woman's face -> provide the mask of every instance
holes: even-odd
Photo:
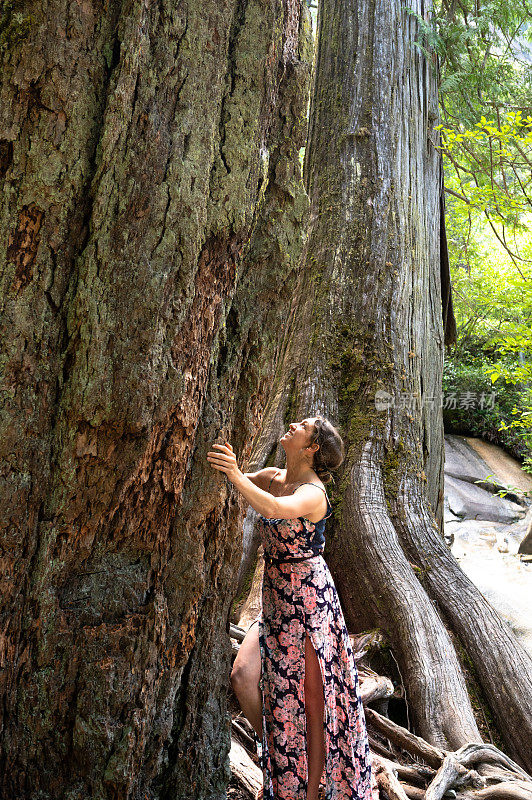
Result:
[[[286,452],[299,452],[305,449],[309,444],[310,437],[315,432],[314,424],[317,417],[312,418],[306,418],[299,422],[291,423],[287,432],[280,438],[280,442]]]

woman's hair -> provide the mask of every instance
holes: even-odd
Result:
[[[309,444],[318,443],[320,448],[314,452],[313,468],[317,475],[323,483],[328,484],[332,479],[331,470],[335,470],[340,466],[344,459],[345,454],[343,441],[337,429],[325,417],[317,417],[315,421],[315,430],[311,435]]]

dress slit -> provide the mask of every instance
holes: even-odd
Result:
[[[325,665],[323,657],[323,641],[321,647],[317,647],[312,638],[312,631],[305,628],[304,646],[306,642],[307,635],[316,655],[320,671],[321,677],[323,700],[323,717],[322,721],[323,727],[323,734],[325,755],[324,764],[320,778],[320,786],[325,787],[326,783],[327,765],[328,761],[327,710],[326,684]],[[304,659],[303,682],[306,674],[306,649],[304,649]],[[309,765],[308,762],[308,746],[307,749],[307,768],[306,779],[308,788]],[[308,729],[306,729],[306,744],[308,744]]]

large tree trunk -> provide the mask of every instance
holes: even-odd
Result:
[[[261,404],[271,380],[279,345],[279,333],[287,318],[308,206],[298,164],[308,92],[310,50],[308,13],[297,0],[113,2],[105,4],[51,2],[7,4],[2,21],[2,106],[5,112],[0,131],[2,194],[2,394],[0,690],[0,797],[5,798],[223,798],[229,774],[230,731],[225,702],[231,647],[227,636],[229,608],[240,551],[240,507],[228,501],[227,481],[208,469],[205,455],[212,442],[229,438],[245,460],[261,415]]]
[[[319,10],[318,45],[305,164],[311,210],[309,234],[284,359],[278,371],[257,452],[268,457],[283,421],[322,412],[338,423],[347,441],[347,455],[334,496],[335,515],[327,537],[326,558],[334,574],[350,630],[380,626],[386,633],[399,664],[414,730],[430,742],[450,750],[481,739],[463,672],[448,626],[474,665],[479,683],[510,754],[526,768],[532,769],[532,664],[523,648],[463,572],[443,541],[440,528],[443,479],[443,435],[441,385],[445,322],[448,342],[453,328],[441,239],[441,170],[437,133],[438,114],[435,76],[424,55],[413,44],[420,27],[413,15],[407,15],[399,2],[322,0]],[[418,1],[412,8],[418,15],[429,14],[426,4]]]

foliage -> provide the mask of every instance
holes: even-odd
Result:
[[[532,381],[532,341],[530,335],[532,316],[532,285],[528,276],[517,273],[503,248],[490,247],[489,230],[477,224],[472,234],[470,229],[466,234],[475,244],[465,253],[463,245],[464,232],[459,215],[452,214],[448,234],[458,342],[452,355],[446,360],[444,374],[444,393],[456,395],[464,401],[456,408],[444,407],[444,422],[447,430],[478,435],[507,448],[516,456],[524,459],[523,466],[532,472],[532,417],[529,406]],[[492,401],[481,405],[482,393]],[[530,243],[521,242],[523,248],[530,248]]]
[[[494,387],[486,371],[491,365],[489,357],[477,355],[473,352],[462,351],[459,357],[453,355],[446,358],[443,381],[444,402],[443,407],[444,426],[446,431],[463,435],[477,436],[505,448],[517,458],[526,460],[532,453],[532,445],[513,427],[501,427],[511,424],[514,420],[513,412],[521,399],[519,388],[510,382]]]
[[[468,222],[474,214],[483,213],[487,219],[495,236],[507,251],[519,272],[524,276],[524,266],[532,263],[517,247],[516,232],[526,230],[532,214],[532,117],[522,118],[520,112],[507,112],[504,124],[499,113],[497,127],[483,116],[472,131],[460,125],[452,128],[441,125],[435,126],[442,131],[442,148],[448,163],[446,191],[459,201],[456,205],[465,204]]]
[[[499,370],[491,370],[495,380],[497,371],[508,376],[508,366],[511,367],[513,380],[525,383],[532,379],[530,368],[524,363],[532,353],[532,341],[530,335],[532,320],[532,284],[528,273],[516,272],[501,248],[497,249],[487,238],[485,227],[478,225],[475,229],[464,231],[462,218],[453,214],[451,223],[448,227],[448,239],[454,296],[456,300],[455,313],[458,337],[457,351],[470,350],[474,341],[486,352],[499,352],[502,359]],[[465,240],[466,236],[474,239],[473,246],[467,249]],[[530,243],[521,242],[523,249],[530,250]]]
[[[529,260],[515,249],[514,232],[524,230],[531,218],[532,114],[532,16],[528,0],[435,0],[434,11],[425,18],[405,6],[405,10],[418,21],[417,47],[424,52],[437,75],[442,123],[436,127],[442,131],[442,145],[445,156],[445,192],[464,206],[459,213],[469,218],[482,213],[492,227],[493,234],[507,251],[518,269]]]

